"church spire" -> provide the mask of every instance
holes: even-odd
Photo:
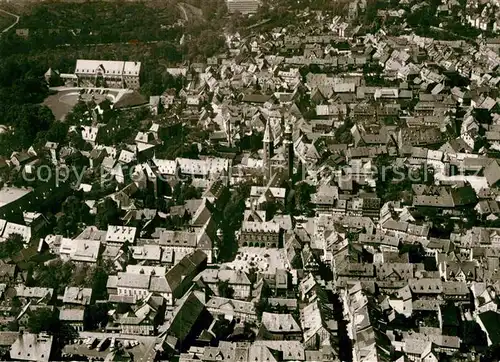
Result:
[[[266,143],[266,142],[269,143],[274,142],[274,138],[270,123],[270,121],[268,121],[267,123],[266,121],[266,126],[263,138],[263,142]]]
[[[274,149],[274,139],[269,120],[266,124],[266,128],[264,133],[263,142],[263,157],[264,179],[264,184],[268,184],[267,183],[271,177],[272,172],[271,169],[271,158],[273,157]]]
[[[285,164],[288,179],[292,179],[293,175],[294,165],[294,149],[292,133],[292,127],[290,123],[286,122],[284,134],[284,138],[283,142],[284,148],[284,154],[286,162],[286,166]]]

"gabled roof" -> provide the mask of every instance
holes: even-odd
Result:
[[[181,344],[189,334],[205,307],[203,302],[199,298],[195,292],[191,292],[183,298],[182,298],[178,306],[173,312],[173,318],[169,323],[168,330],[168,334],[176,337]]]
[[[61,321],[72,322],[83,322],[84,318],[84,309],[66,308],[62,309],[61,309],[59,314],[59,318]]]
[[[274,138],[270,122],[269,120],[266,124],[266,126],[263,138],[263,142],[271,143],[274,142]]]
[[[213,210],[213,206],[207,198],[204,198],[202,203],[198,208],[192,217],[191,221],[191,225],[196,226],[201,226],[205,224],[212,216]]]
[[[206,307],[211,308],[216,310],[220,310],[225,311],[223,310],[231,309],[235,312],[245,314],[256,315],[256,309],[254,303],[248,302],[232,299],[220,297],[213,297],[207,302]]]
[[[500,166],[497,160],[493,160],[485,169],[484,171],[484,175],[487,180],[489,186],[493,186],[497,184],[500,179]]]
[[[66,287],[63,297],[63,303],[77,304],[86,305],[90,304],[91,299],[92,295],[92,289],[90,288],[70,287]]]
[[[291,314],[283,314],[263,312],[262,317],[262,323],[266,330],[273,333],[280,333],[301,332],[300,327]]]
[[[114,104],[114,108],[117,109],[124,108],[133,107],[149,103],[149,100],[147,99],[137,91],[133,91],[133,92],[126,93]]]
[[[190,277],[194,277],[194,270],[199,269],[202,263],[206,262],[207,258],[206,254],[202,250],[197,250],[192,253],[187,255],[178,263],[171,268],[165,275],[167,290],[174,294],[181,285],[185,278]]]
[[[441,294],[443,290],[442,282],[441,279],[435,278],[426,278],[422,279],[410,279],[409,284],[412,293],[419,294]]]
[[[25,332],[19,335],[17,339],[11,347],[10,356],[13,360],[23,360],[41,362],[48,362],[49,360],[52,349],[53,337],[45,334],[34,334]]]

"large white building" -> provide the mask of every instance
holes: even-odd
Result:
[[[90,86],[112,88],[121,88],[138,89],[140,86],[140,75],[141,63],[132,61],[115,61],[93,60],[85,60],[80,59],[76,61],[75,74],[79,86]]]
[[[257,12],[258,8],[261,4],[262,3],[258,0],[226,0],[226,3],[228,10],[229,13],[234,13],[238,12],[244,15],[251,14],[253,14]]]

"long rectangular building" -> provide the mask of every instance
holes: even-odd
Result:
[[[244,15],[251,14],[253,14],[257,12],[258,8],[261,4],[262,3],[258,0],[226,0],[227,7],[229,13],[234,13],[238,12]]]
[[[112,88],[123,88],[138,89],[140,86],[140,75],[141,63],[132,61],[116,61],[94,60],[84,60],[80,59],[76,61],[75,74],[78,79],[78,86],[90,86]]]

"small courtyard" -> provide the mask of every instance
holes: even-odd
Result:
[[[288,269],[289,267],[284,254],[284,249],[277,249],[253,247],[240,247],[239,251],[234,260],[225,264],[228,267],[235,270],[241,270],[248,273],[249,269],[255,269],[259,272],[266,273],[275,273],[277,269]]]
[[[65,119],[66,115],[70,112],[80,99],[87,102],[92,100],[97,104],[101,103],[103,100],[108,99],[114,103],[125,93],[125,90],[119,89],[89,88],[67,88],[59,87],[54,89],[56,93],[49,95],[42,103],[51,109],[56,119],[61,121]]]

